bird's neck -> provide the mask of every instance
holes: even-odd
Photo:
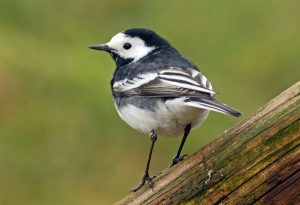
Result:
[[[117,68],[125,65],[128,64],[134,60],[135,59],[130,58],[126,59],[121,57],[121,56],[114,53],[111,53],[111,55],[116,64],[116,66]]]

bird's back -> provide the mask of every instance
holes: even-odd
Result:
[[[153,72],[158,72],[164,69],[171,67],[177,67],[183,70],[192,70],[190,69],[198,70],[196,66],[190,61],[179,53],[176,49],[172,47],[166,48],[161,48],[157,50],[154,50],[152,54],[145,57],[136,62],[129,63],[123,66],[117,67],[113,76],[113,81],[117,81],[122,80],[126,78],[131,79],[141,74]]]

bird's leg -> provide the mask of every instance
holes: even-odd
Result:
[[[149,187],[153,188],[153,178],[155,177],[150,177],[149,174],[149,168],[151,159],[154,146],[155,143],[157,139],[157,135],[153,129],[150,133],[151,143],[152,141],[151,146],[149,154],[145,171],[144,175],[141,182],[138,186],[131,190],[131,191],[135,192],[141,188],[145,183],[146,182],[148,183]]]
[[[173,159],[173,160],[170,166],[172,166],[176,164],[180,161],[181,161],[186,157],[188,156],[186,155],[184,155],[180,156],[181,152],[186,140],[188,135],[189,135],[191,128],[191,124],[192,123],[188,124],[185,128],[184,134],[180,145],[178,150],[177,153]]]

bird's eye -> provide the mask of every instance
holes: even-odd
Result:
[[[123,48],[127,50],[131,48],[133,46],[129,43],[125,43],[123,46]]]

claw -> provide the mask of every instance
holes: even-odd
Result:
[[[156,176],[151,177],[147,174],[146,173],[143,177],[142,181],[141,182],[138,186],[131,190],[133,192],[135,192],[139,190],[145,183],[147,181],[149,187],[152,188],[154,183],[153,180],[155,177]]]
[[[171,167],[178,163],[179,162],[189,157],[187,154],[185,154],[179,157],[174,156],[176,157],[174,157],[170,166]]]

